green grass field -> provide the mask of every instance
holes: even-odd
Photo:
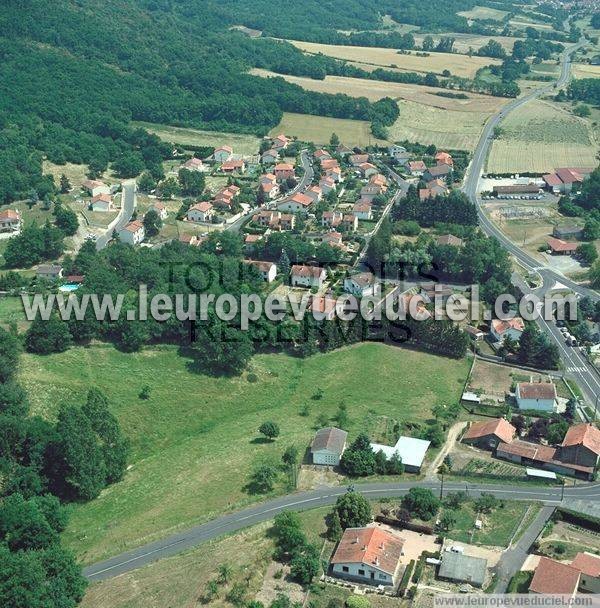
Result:
[[[496,20],[501,21],[508,13],[508,12],[492,8],[479,6],[475,6],[472,10],[466,11],[462,11],[457,14],[466,18],[474,20],[480,19],[489,20]]]
[[[20,297],[0,297],[0,327],[7,329],[11,323],[16,323],[19,330],[22,330],[27,327],[28,323],[25,318],[22,302]]]
[[[432,405],[453,402],[459,397],[468,363],[376,344],[364,344],[302,360],[283,355],[264,355],[253,358],[250,370],[258,379],[251,383],[247,375],[237,378],[213,378],[188,372],[187,361],[172,347],[152,348],[136,354],[122,353],[107,345],[72,349],[66,353],[43,357],[23,355],[20,379],[30,395],[33,412],[52,419],[59,403],[81,403],[89,387],[94,385],[105,391],[132,445],[131,467],[122,482],[107,489],[97,500],[75,507],[64,539],[83,562],[92,562],[264,498],[243,490],[254,464],[265,461],[279,462],[284,448],[295,443],[303,453],[314,433],[316,419],[321,413],[333,418],[339,405],[345,402],[349,416],[350,440],[361,430],[372,431],[380,414],[415,423],[429,418]],[[270,418],[281,425],[281,436],[271,444],[258,441],[257,426]],[[153,388],[149,401],[139,400],[140,388],[147,383]],[[286,492],[287,481],[282,474],[273,494]],[[307,418],[299,414],[305,404],[311,409]],[[321,388],[323,397],[318,400],[310,398]]]

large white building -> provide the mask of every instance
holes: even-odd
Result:
[[[375,443],[371,443],[372,450],[376,453],[382,450],[388,461],[395,453],[399,456],[406,472],[419,473],[427,451],[430,445],[430,441],[403,436],[402,435],[394,446],[389,446]]]
[[[531,382],[523,382],[517,384],[516,391],[516,399],[519,409],[524,410],[535,410],[547,412],[552,412],[556,411],[557,399],[556,389],[554,383],[544,382],[533,383]]]

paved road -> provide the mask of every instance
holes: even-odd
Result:
[[[105,234],[100,237],[96,240],[96,247],[98,251],[105,248],[112,237],[113,232],[116,230],[117,232],[127,224],[131,220],[136,204],[136,183],[133,179],[122,184],[121,210],[116,225],[112,228],[106,231]]]
[[[162,558],[174,555],[225,534],[235,532],[252,525],[269,520],[284,510],[305,510],[331,505],[347,490],[343,487],[330,487],[312,491],[292,494],[250,507],[238,512],[225,515],[214,520],[129,551],[84,569],[84,574],[91,582],[107,579],[141,567]],[[444,494],[460,490],[468,491],[469,496],[478,496],[482,492],[492,493],[499,498],[511,500],[540,501],[553,504],[561,504],[561,488],[540,486],[471,484],[459,482],[445,482],[444,487]],[[411,487],[425,487],[439,494],[440,486],[438,481],[361,484],[356,489],[371,499],[402,497]],[[584,484],[564,489],[565,502],[572,498],[593,501],[600,501],[600,484]]]
[[[503,553],[497,566],[496,565],[497,581],[494,593],[506,593],[508,585],[510,581],[516,573],[520,571],[528,555],[529,548],[541,533],[544,527],[554,511],[555,506],[544,506],[540,511],[535,519],[522,535],[516,544]]]
[[[300,158],[301,164],[305,172],[294,189],[287,193],[285,197],[286,198],[298,192],[303,192],[312,182],[314,176],[314,172],[308,151],[303,149],[300,154]],[[232,223],[227,226],[226,230],[239,233],[249,218],[255,214],[260,209],[266,208],[274,203],[276,201],[267,201],[262,206],[253,208]]]
[[[479,182],[493,139],[494,130],[510,112],[541,96],[550,92],[555,88],[555,84],[549,84],[533,91],[527,95],[510,102],[487,122],[475,151],[462,190],[477,206],[480,226],[485,233],[496,238],[509,253],[528,271],[538,273],[542,280],[542,287],[532,290],[524,290],[529,293],[534,293],[542,298],[558,283],[567,287],[580,297],[587,296],[595,300],[600,299],[597,292],[574,282],[552,269],[544,266],[507,237],[486,215],[479,197]],[[554,324],[540,319],[538,325],[558,347],[568,376],[575,380],[582,390],[587,401],[593,405],[600,394],[600,377],[597,371],[585,358],[579,350],[566,345],[562,336]],[[565,50],[561,59],[561,72],[556,84],[556,88],[565,85],[569,79],[572,54],[583,45],[583,40]]]

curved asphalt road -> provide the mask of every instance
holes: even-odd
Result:
[[[571,55],[585,43],[582,39],[578,43],[566,49],[561,58],[561,72],[556,84],[548,84],[533,91],[527,95],[510,102],[487,122],[474,153],[463,187],[465,193],[477,207],[480,226],[485,233],[496,238],[509,253],[528,271],[538,273],[542,279],[542,287],[531,291],[542,298],[558,283],[567,287],[580,297],[588,296],[596,301],[600,298],[597,292],[576,283],[550,268],[544,266],[507,237],[488,217],[485,213],[478,195],[478,185],[489,150],[493,140],[493,131],[509,113],[531,101],[567,83],[570,75]],[[539,319],[538,325],[558,347],[567,375],[573,378],[582,390],[588,402],[594,405],[600,393],[600,375],[577,348],[568,347],[554,323]]]
[[[120,555],[85,568],[84,575],[91,581],[98,581],[110,578],[141,567],[165,557],[171,556],[228,533],[235,532],[252,525],[269,520],[284,510],[292,510],[301,511],[334,504],[338,497],[346,492],[345,487],[329,487],[312,491],[292,494],[250,507],[239,512],[228,514],[208,522],[124,553]],[[482,492],[492,493],[499,498],[510,500],[541,501],[551,504],[560,504],[562,487],[540,487],[520,485],[498,485],[472,484],[457,482],[445,482],[444,493],[461,490],[467,491],[470,496],[477,496]],[[361,484],[355,489],[371,499],[394,498],[404,496],[412,486],[428,488],[438,493],[440,489],[440,483],[435,481]],[[564,500],[568,503],[569,499],[596,501],[600,500],[600,484],[583,484],[565,489]]]
[[[127,224],[131,220],[136,204],[136,183],[133,179],[122,184],[121,211],[117,222],[114,227],[106,231],[105,234],[100,237],[96,240],[96,249],[99,250],[105,248],[112,238],[112,234],[116,230],[117,232]]]

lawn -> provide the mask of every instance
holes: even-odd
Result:
[[[135,122],[134,125],[143,127],[150,132],[155,134],[165,141],[182,145],[215,147],[223,145],[231,145],[235,154],[252,155],[257,154],[260,143],[260,138],[252,135],[211,131],[205,131],[188,128],[182,128],[158,124],[142,122]]]
[[[414,52],[407,54],[400,54],[396,50],[387,48],[335,45],[289,40],[290,43],[308,53],[318,54],[319,53],[344,60],[387,68],[396,68],[403,71],[418,72],[431,72],[441,74],[446,68],[454,75],[471,79],[479,69],[487,65],[500,62],[498,60],[477,56],[469,57],[465,55],[450,53],[430,53],[426,57],[419,56]]]
[[[501,21],[508,13],[508,12],[487,7],[478,6],[474,6],[470,11],[462,11],[457,14],[471,20],[494,20]]]
[[[0,297],[0,327],[7,329],[11,323],[16,323],[19,330],[21,331],[25,329],[29,324],[25,317],[25,315],[21,299],[20,297]]]
[[[373,137],[370,130],[370,123],[366,121],[334,118],[285,112],[278,126],[271,130],[271,134],[284,133],[290,136],[294,136],[303,141],[312,142],[316,144],[328,144],[332,133],[336,133],[344,144],[351,146],[364,146],[379,143],[384,144],[386,143]]]
[[[302,360],[283,355],[260,355],[251,360],[251,376],[217,379],[189,372],[186,360],[170,347],[154,348],[135,354],[122,353],[107,345],[72,349],[66,353],[43,357],[23,355],[20,378],[31,399],[33,412],[52,418],[59,403],[81,403],[88,388],[95,384],[108,395],[114,411],[132,442],[131,466],[123,481],[107,490],[93,502],[75,507],[64,540],[84,563],[92,562],[265,498],[243,490],[254,464],[266,461],[279,462],[284,449],[294,442],[303,453],[314,432],[316,419],[321,413],[332,418],[342,402],[348,407],[350,439],[383,414],[401,421],[415,423],[428,419],[432,405],[457,401],[467,372],[467,362],[376,344],[363,344]],[[256,428],[270,418],[281,425],[281,436],[271,444],[258,441]],[[147,383],[153,388],[150,400],[139,400],[140,389]],[[273,494],[285,493],[288,483],[282,474]],[[324,392],[321,399],[314,398],[319,388]],[[299,415],[308,404],[309,416]]]
[[[528,509],[538,510],[539,507],[530,505],[525,502],[505,502],[503,507],[495,509],[489,514],[477,514],[473,503],[469,501],[463,504],[457,512],[457,521],[453,528],[447,534],[453,540],[465,543],[503,547],[507,547],[524,517],[529,516]],[[476,519],[482,520],[483,525],[481,530],[477,530],[474,525]]]
[[[597,147],[588,121],[576,117],[552,103],[535,100],[512,112],[501,125],[503,131],[501,137],[493,142],[485,171],[503,173],[523,171],[540,172],[548,172],[557,167],[571,166],[592,167],[596,165],[595,153]]]

